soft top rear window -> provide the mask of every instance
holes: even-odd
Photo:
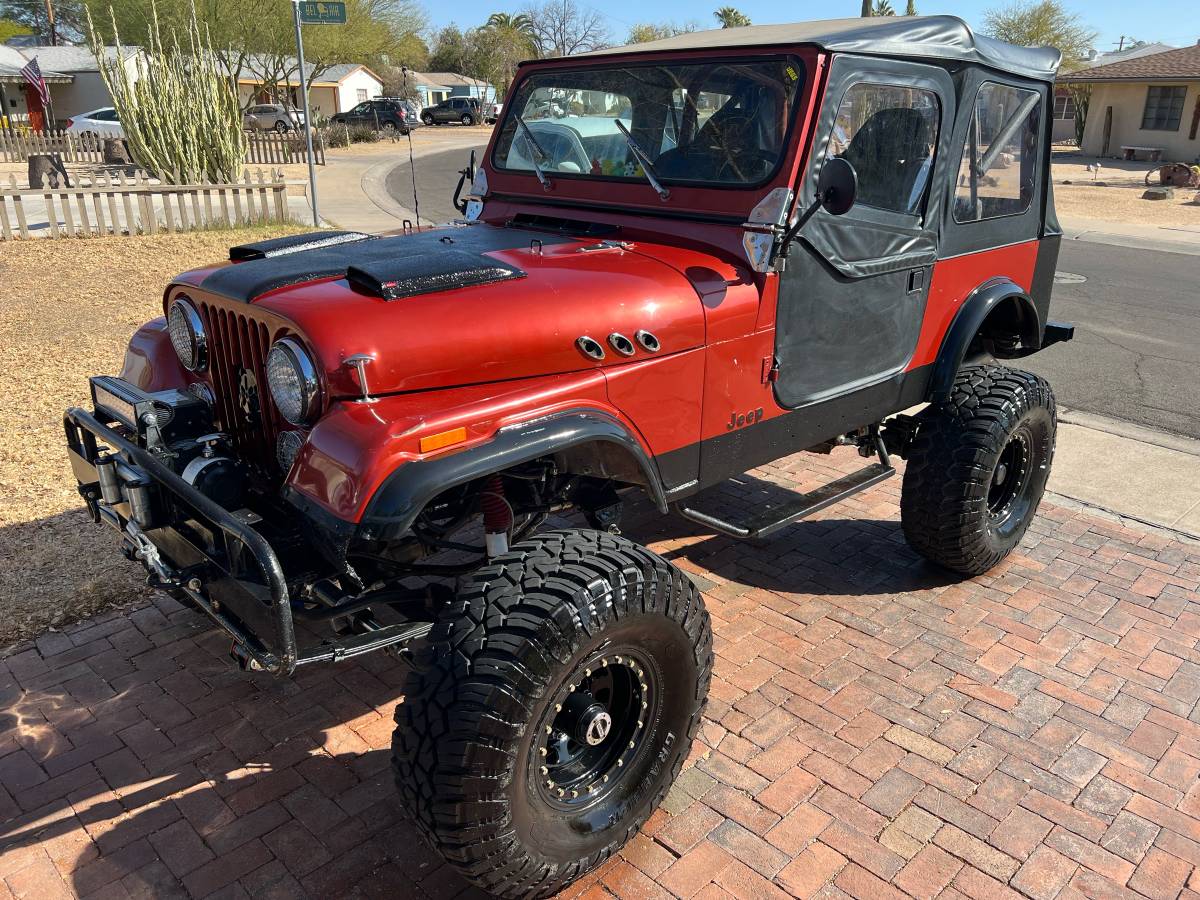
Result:
[[[493,164],[500,170],[534,172],[536,162],[547,177],[646,181],[645,160],[658,181],[721,187],[760,185],[775,173],[785,153],[789,128],[805,71],[797,58],[759,58],[740,60],[611,64],[549,69],[529,75],[505,107],[505,121],[494,149]],[[630,148],[630,137],[643,156]]]

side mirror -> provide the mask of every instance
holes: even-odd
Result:
[[[823,209],[830,214],[836,216],[842,216],[854,206],[858,185],[856,171],[848,161],[840,157],[831,157],[824,164],[818,177],[817,190],[817,198]]]

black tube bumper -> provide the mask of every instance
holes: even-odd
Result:
[[[123,536],[126,555],[142,562],[150,573],[151,585],[188,599],[233,638],[235,656],[245,667],[285,677],[305,663],[337,661],[381,648],[409,643],[429,633],[429,623],[403,623],[323,642],[299,651],[288,582],[276,551],[254,525],[254,517],[227,510],[196,489],[152,455],[84,409],[72,408],[65,413],[64,426],[72,469],[94,521],[111,526]]]

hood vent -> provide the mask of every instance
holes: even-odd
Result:
[[[272,258],[289,254],[330,247],[372,239],[373,235],[357,232],[334,231],[302,234],[231,247],[229,251],[229,259],[233,262],[239,262]]]
[[[517,278],[526,277],[524,271],[508,264],[468,251],[449,248],[425,256],[375,261],[368,264],[348,266],[346,273],[347,280],[354,288],[389,301],[423,294],[476,286]]]

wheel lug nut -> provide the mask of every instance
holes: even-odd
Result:
[[[565,796],[565,790],[561,788],[557,790],[557,794],[560,798],[561,797]]]
[[[576,790],[571,790],[571,795],[573,799],[578,797],[578,791]]]
[[[552,733],[552,729],[550,725],[546,725],[548,726],[545,726],[545,732],[548,736]]]
[[[548,774],[548,768],[547,766],[543,766],[541,767],[540,768],[540,773],[544,775]]]
[[[543,748],[539,748],[539,754],[544,757],[548,754],[546,748],[542,747]]]
[[[562,704],[560,703],[555,705],[555,711],[557,712],[561,712],[562,710]]]

